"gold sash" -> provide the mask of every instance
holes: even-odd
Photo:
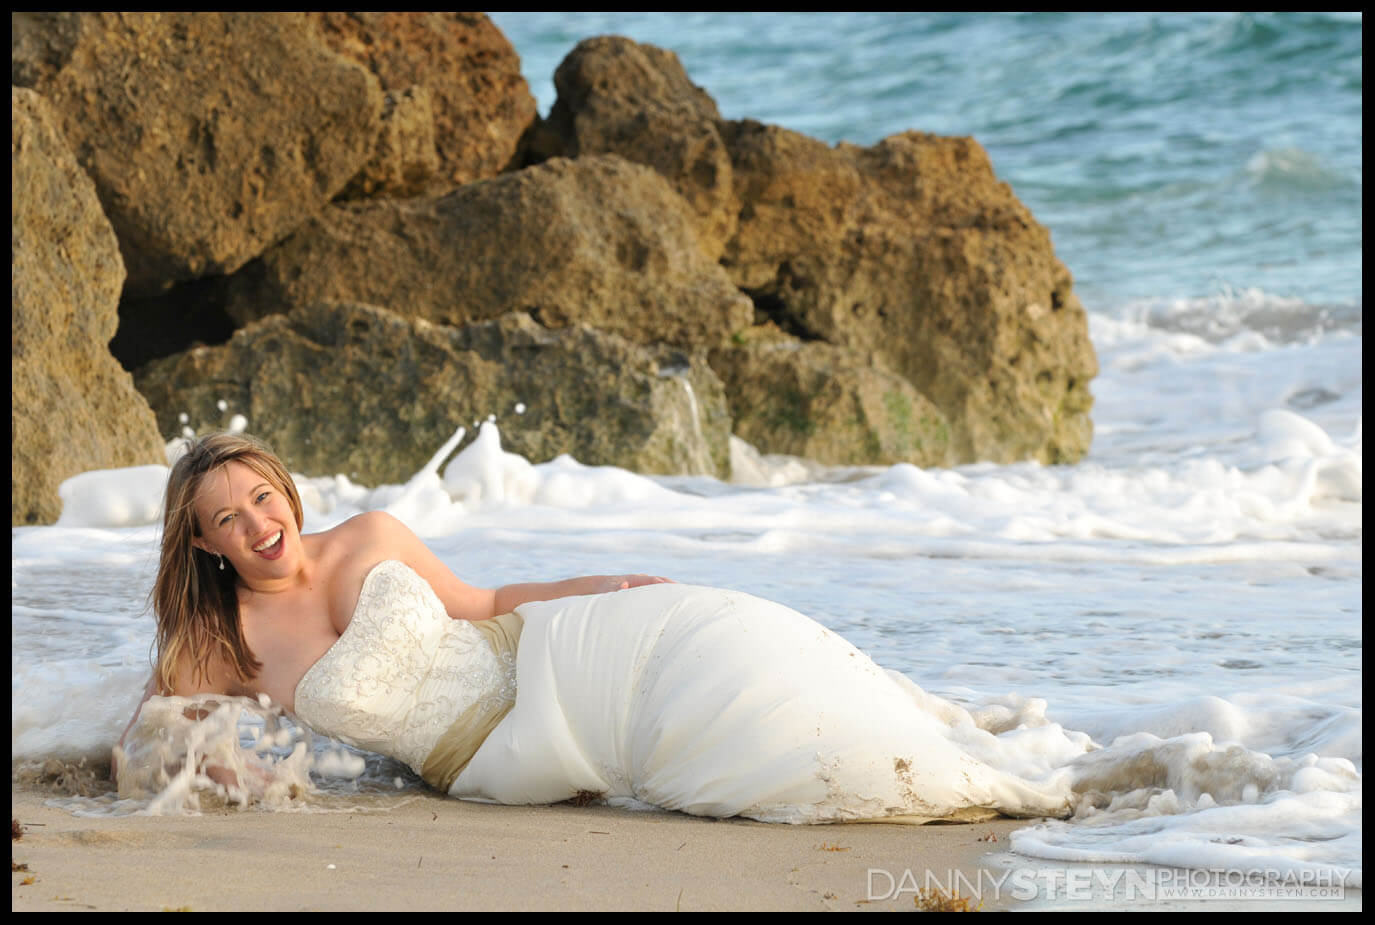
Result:
[[[461,714],[436,743],[422,766],[422,778],[432,787],[446,793],[487,737],[513,707],[514,701],[504,701],[496,705],[480,701]],[[514,661],[524,619],[516,613],[509,613],[486,620],[472,622],[492,647],[498,658],[504,660],[508,653]]]

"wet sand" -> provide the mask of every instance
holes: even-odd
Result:
[[[885,825],[789,826],[570,805],[518,807],[475,804],[424,793],[386,811],[262,812],[217,809],[195,816],[80,817],[46,804],[52,793],[12,787],[13,816],[25,827],[22,839],[12,842],[12,860],[29,868],[12,872],[12,910],[246,911],[343,910],[913,910],[915,889],[930,871],[935,883],[976,883],[987,855],[1006,846],[1007,835],[1027,822],[1004,819],[970,825]],[[982,909],[1007,908],[1013,901],[984,896]]]

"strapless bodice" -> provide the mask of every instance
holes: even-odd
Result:
[[[484,712],[502,709],[514,702],[516,690],[515,660],[509,652],[499,655],[470,621],[451,619],[429,584],[410,567],[396,560],[386,560],[373,567],[366,577],[352,618],[339,640],[304,674],[295,691],[295,711],[298,717],[317,732],[364,749],[398,758],[420,773],[426,758],[455,719],[476,706]]]

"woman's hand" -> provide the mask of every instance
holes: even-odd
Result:
[[[608,576],[604,577],[608,584],[607,591],[623,590],[653,584],[666,583],[675,583],[670,579],[640,574],[632,575]]]
[[[199,770],[229,793],[238,790],[255,799],[261,799],[275,779],[269,767],[250,761],[243,762],[242,773],[238,773],[226,767],[203,760]]]

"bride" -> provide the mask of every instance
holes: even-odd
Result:
[[[260,441],[218,433],[194,442],[169,473],[154,603],[157,619],[157,663],[145,696],[266,696],[320,734],[405,761],[431,785],[455,797],[498,803],[548,803],[588,793],[695,814],[797,823],[979,819],[993,815],[1062,816],[1069,812],[1069,785],[1028,782],[985,765],[962,751],[949,735],[952,707],[878,666],[839,636],[786,607],[737,592],[689,586],[646,575],[595,576],[486,589],[464,583],[402,523],[384,512],[366,512],[321,533],[302,534],[302,504],[284,465]],[[211,765],[200,769],[225,786],[235,783],[232,771]]]

